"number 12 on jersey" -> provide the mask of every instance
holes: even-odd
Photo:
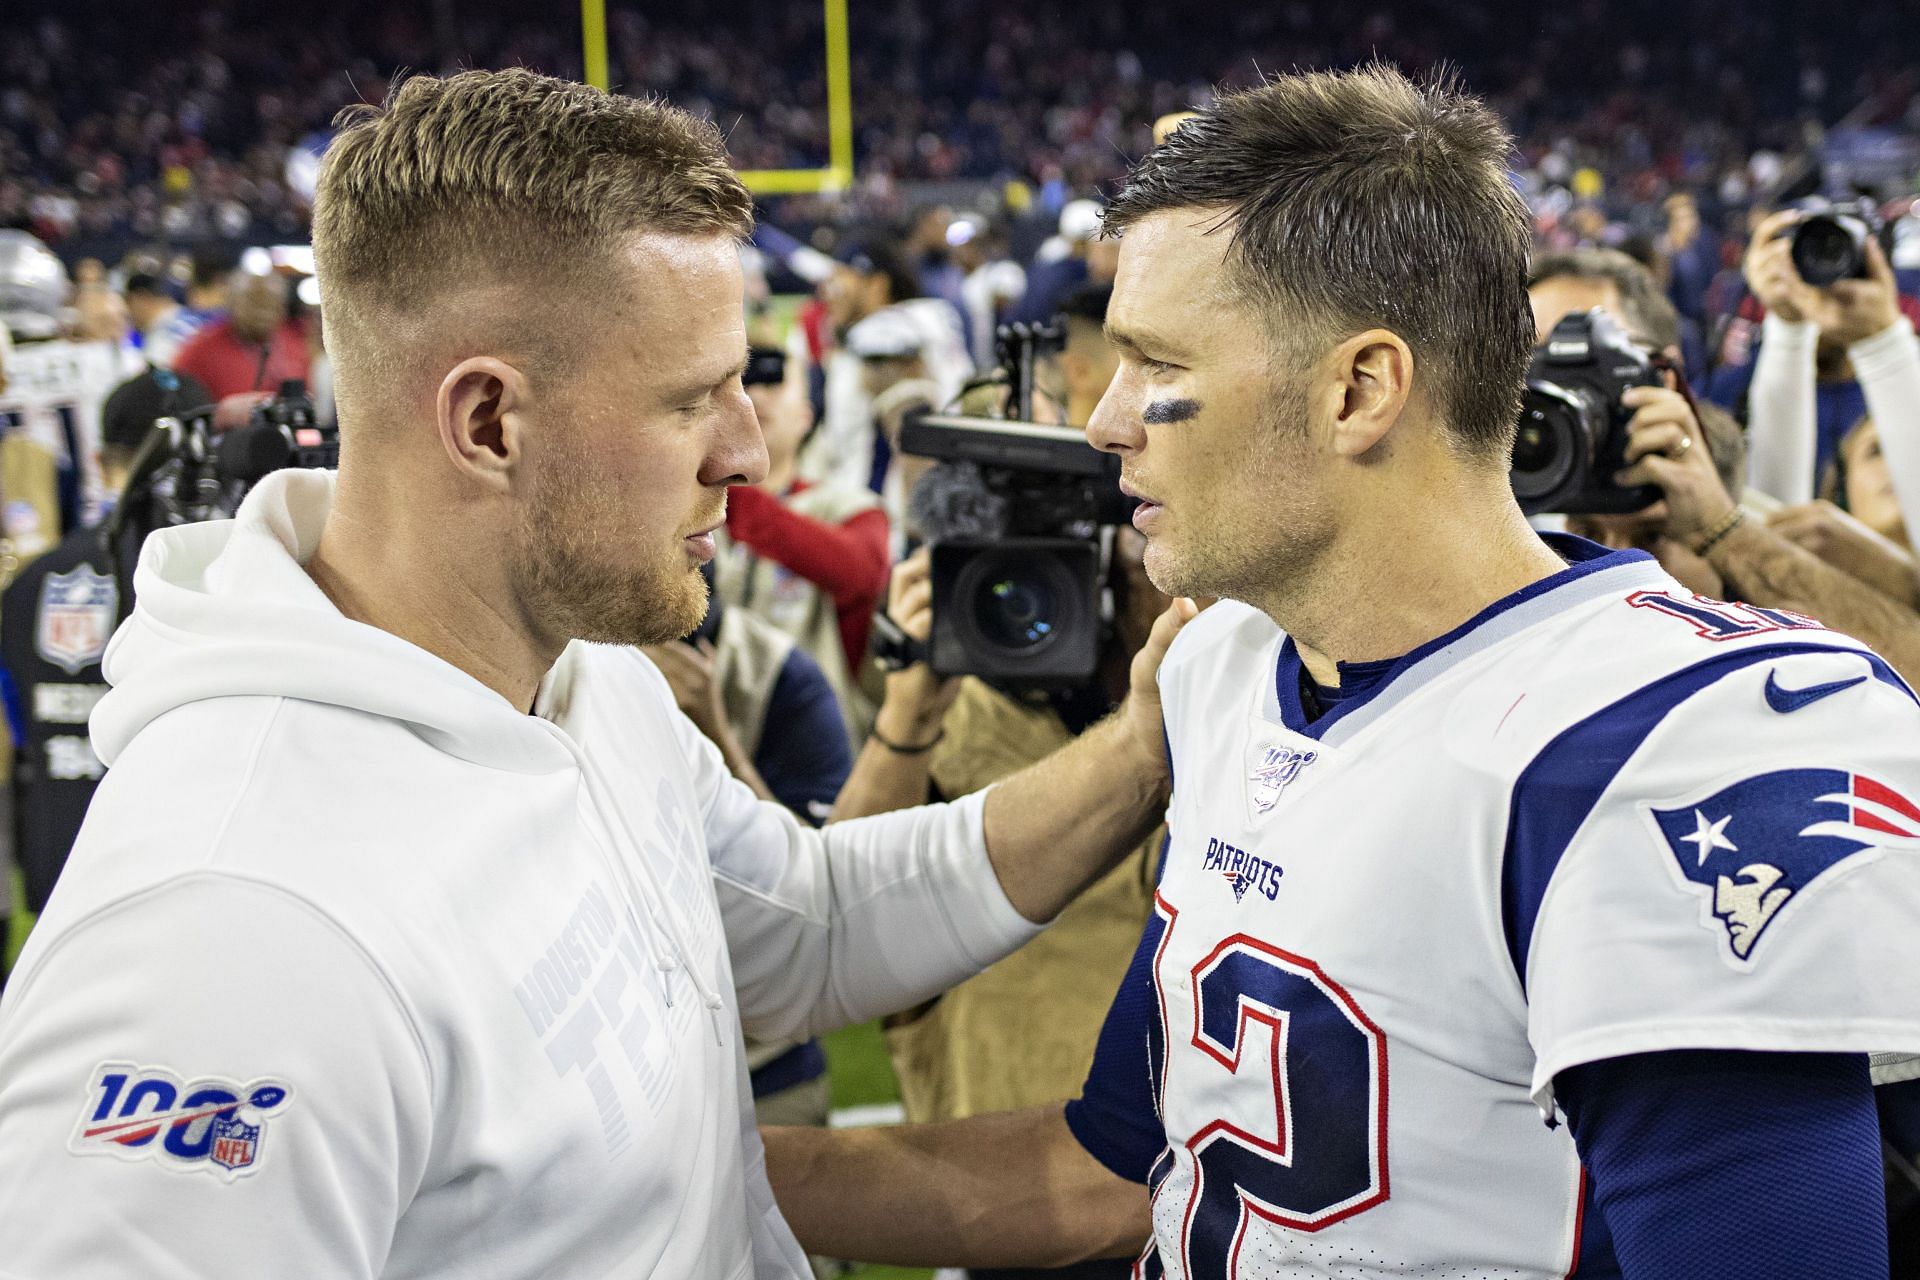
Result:
[[[1168,1005],[1163,993],[1185,986],[1191,994],[1192,1026],[1160,1028],[1163,1046],[1177,1047],[1182,1062],[1170,1065],[1159,1053],[1161,1110],[1167,1116],[1167,1071],[1179,1071],[1181,1096],[1226,1099],[1225,1113],[1195,1127],[1180,1158],[1191,1161],[1192,1183],[1183,1225],[1184,1274],[1195,1279],[1233,1276],[1242,1236],[1254,1217],[1310,1233],[1369,1209],[1387,1200],[1387,1038],[1351,996],[1314,962],[1243,933],[1228,936],[1190,967],[1168,959],[1179,912],[1161,896],[1155,904],[1166,925],[1155,968],[1163,1023]]]

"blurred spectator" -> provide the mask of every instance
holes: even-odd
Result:
[[[1061,209],[1058,234],[1043,245],[1028,273],[1027,291],[1008,317],[1011,321],[1045,325],[1053,319],[1062,300],[1072,291],[1090,282],[1111,284],[1113,276],[1105,252],[1097,248],[1102,208],[1097,201],[1076,199]]]
[[[1662,203],[1667,226],[1657,244],[1668,271],[1667,294],[1682,318],[1701,326],[1707,319],[1706,304],[1707,292],[1721,265],[1721,245],[1718,235],[1703,226],[1696,198],[1689,192],[1676,192]]]
[[[1871,418],[1862,421],[1841,440],[1834,463],[1823,485],[1823,496],[1880,536],[1911,550],[1912,538],[1893,487],[1891,474],[1881,447],[1879,427]]]
[[[871,704],[858,685],[875,609],[885,589],[889,563],[889,521],[872,489],[829,482],[812,483],[799,477],[796,461],[812,426],[812,411],[802,383],[803,369],[777,349],[755,349],[747,388],[759,418],[770,458],[767,478],[759,485],[730,489],[727,518],[715,562],[716,596],[737,610],[751,611],[786,635],[818,665],[837,697],[850,739],[860,741],[871,721]]]
[[[239,265],[237,255],[209,246],[196,252],[191,256],[183,310],[175,316],[170,336],[176,350],[206,325],[224,316],[230,304],[232,281]]]
[[[1751,297],[1729,331],[1727,345],[1736,354],[1752,345],[1748,336],[1757,321],[1760,337],[1750,362],[1734,361],[1716,370],[1708,391],[1715,401],[1746,415],[1751,438],[1753,484],[1792,505],[1811,499],[1819,474],[1832,462],[1839,439],[1869,411],[1867,392],[1858,377],[1850,346],[1889,332],[1904,313],[1909,322],[1920,313],[1920,301],[1899,295],[1879,245],[1871,245],[1872,279],[1843,281],[1819,290],[1801,280],[1791,258],[1791,229],[1804,215],[1784,209],[1758,222],[1742,266]]]
[[[953,260],[949,236],[954,220],[952,210],[943,203],[920,207],[909,221],[903,245],[925,296],[945,300],[960,317],[963,341],[971,351],[975,340],[963,287],[967,273]]]
[[[961,289],[969,324],[971,352],[976,368],[987,370],[997,364],[996,337],[1003,315],[1025,294],[1026,270],[1008,256],[1005,232],[978,215],[965,215],[953,222],[947,231],[954,263],[966,273]]]
[[[942,405],[957,395],[972,370],[956,310],[944,300],[922,296],[920,280],[898,244],[878,241],[848,249],[821,290],[834,340],[825,364],[825,410],[819,428],[806,445],[798,464],[801,477],[845,489],[863,486],[878,492],[883,488],[892,450],[877,433],[874,397],[862,359],[847,349],[847,338],[857,324],[884,313],[889,317],[882,328],[906,338],[936,391],[935,402]]]
[[[1113,292],[1112,283],[1084,285],[1063,299],[1058,313],[1064,321],[1063,342],[1058,352],[1042,360],[1042,375],[1057,369],[1060,398],[1067,424],[1085,426],[1118,369],[1118,354],[1104,336],[1105,315]]]
[[[79,339],[78,310],[66,305],[71,290],[65,270],[40,242],[20,232],[0,232],[0,325],[10,330],[0,402],[0,567],[0,585],[26,560],[47,550],[69,531],[92,520],[107,496],[97,463],[101,410],[109,392],[122,380],[113,343]],[[98,325],[113,312],[94,305],[88,328]],[[105,292],[98,283],[89,287],[96,293]]]
[[[176,320],[183,308],[171,296],[161,278],[145,273],[136,273],[128,277],[123,291],[133,330],[138,337],[140,351],[147,363],[159,368],[171,368],[178,349]]]
[[[205,385],[217,400],[249,392],[275,392],[284,380],[306,380],[309,372],[309,354],[306,335],[289,317],[286,279],[277,275],[256,275],[238,271],[231,284],[231,308],[229,314],[204,326],[176,355],[174,367]]]

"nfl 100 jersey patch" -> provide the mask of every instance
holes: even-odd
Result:
[[[1808,894],[1846,872],[1873,862],[1885,851],[1920,852],[1920,804],[1868,776],[1835,769],[1804,768],[1760,773],[1671,808],[1648,806],[1645,812],[1673,856],[1669,864],[1684,888],[1702,897],[1701,923],[1725,936],[1723,958],[1742,969],[1752,967],[1761,941]]]
[[[129,1161],[153,1160],[173,1170],[210,1172],[229,1182],[257,1171],[265,1155],[269,1122],[284,1114],[293,1092],[283,1080],[259,1077],[243,1084],[224,1077],[200,1077],[188,1080],[165,1068],[110,1061],[96,1067],[88,1083],[85,1103],[67,1144],[75,1155],[105,1155]]]

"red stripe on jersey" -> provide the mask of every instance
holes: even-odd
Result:
[[[1920,810],[1900,794],[1881,784],[1859,775],[1854,775],[1853,789],[1855,796],[1893,810],[1912,820],[1916,827],[1920,827]],[[1902,828],[1867,812],[1856,809],[1854,817],[1855,824],[1865,829],[1907,836],[1916,834],[1915,830]]]

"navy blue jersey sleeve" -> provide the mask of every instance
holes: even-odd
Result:
[[[1879,1128],[1865,1055],[1707,1050],[1633,1054],[1570,1068],[1555,1077],[1555,1094],[1567,1114],[1577,1148],[1591,1177],[1594,1210],[1601,1214],[1624,1280],[1688,1280],[1709,1275],[1758,1280],[1887,1277],[1888,1253]]]
[[[1165,919],[1157,911],[1148,919],[1143,936],[1102,1027],[1090,1072],[1080,1097],[1066,1104],[1066,1121],[1072,1133],[1093,1157],[1118,1176],[1137,1183],[1147,1184],[1151,1167],[1167,1146],[1159,1111],[1157,1093],[1165,1048],[1153,978],[1154,961],[1165,927]]]
[[[797,646],[790,651],[770,695],[762,738],[752,763],[778,801],[811,826],[821,825],[852,768],[852,756],[838,702],[829,681],[814,659]]]

